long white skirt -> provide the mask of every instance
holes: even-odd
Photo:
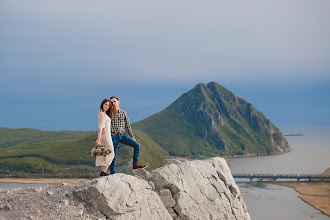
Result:
[[[114,151],[113,143],[111,137],[109,133],[105,132],[105,134],[101,136],[100,143],[100,145],[102,145],[106,148],[111,150],[111,153],[108,155],[102,156],[98,156],[96,157],[96,161],[95,165],[98,166],[108,166],[111,164],[115,154]]]

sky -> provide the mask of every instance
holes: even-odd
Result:
[[[102,100],[114,95],[120,99],[122,108],[126,110],[132,124],[164,109],[183,94],[199,83],[217,82],[252,104],[276,125],[330,125],[329,109],[330,105],[330,0],[272,0],[228,1],[218,0],[202,1],[188,0],[176,1],[171,0],[163,1],[103,1],[70,0],[46,1],[0,0],[0,127],[17,128],[35,128],[45,130],[76,130],[82,131],[97,130],[97,113]]]

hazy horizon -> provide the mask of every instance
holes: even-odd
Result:
[[[132,124],[164,109],[183,94],[199,83],[216,82],[252,104],[277,126],[286,125],[330,125],[330,117],[328,113],[330,106],[330,28],[328,24],[330,17],[330,2],[326,0],[312,2],[304,0],[278,1],[263,2],[258,0],[229,2],[225,1],[175,1],[157,2],[144,0],[137,2],[112,2],[102,0],[97,3],[83,0],[47,2],[38,0],[27,1],[1,1],[0,6],[0,90],[1,97],[0,112],[0,127],[17,128],[25,127],[46,130],[97,130],[97,114],[100,102],[113,95],[120,97],[121,107],[127,111]]]

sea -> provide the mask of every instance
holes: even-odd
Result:
[[[330,167],[330,126],[304,126],[298,127],[288,126],[278,127],[283,134],[288,133],[302,133],[304,136],[285,136],[293,151],[287,153],[275,155],[237,158],[229,158],[229,165],[230,169],[233,174],[240,174],[244,173],[249,174],[320,174]],[[240,179],[235,179],[236,182],[241,192],[243,198],[247,206],[248,211],[252,220],[313,220],[330,220],[329,216],[325,215],[300,199],[297,192],[291,187],[277,185]],[[0,182],[0,188],[18,188],[39,186],[44,184],[3,183]]]
[[[238,158],[229,158],[229,166],[232,174],[320,174],[330,167],[330,126],[306,126],[302,127],[284,126],[279,128],[283,134],[288,133],[302,133],[304,136],[285,136],[292,149],[292,152],[269,156],[262,156]],[[310,220],[312,219],[329,220],[330,217],[324,214],[302,200],[297,196],[299,195],[294,189],[290,187],[259,182],[241,179],[234,179],[240,189],[243,198],[247,206],[248,211],[252,220]]]
[[[32,183],[14,183],[0,182],[0,188],[24,188],[33,187],[37,187],[41,186],[46,185],[46,184]],[[48,184],[48,185],[52,185],[50,184]]]

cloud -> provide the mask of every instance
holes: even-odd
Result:
[[[20,105],[24,105],[26,113],[32,118],[24,118],[25,126],[35,122],[40,112],[47,119],[44,109],[49,110],[54,117],[66,121],[70,118],[69,110],[82,107],[81,114],[94,115],[95,107],[101,99],[115,93],[119,94],[135,119],[139,120],[164,108],[179,96],[193,87],[197,83],[215,81],[223,85],[234,85],[238,87],[260,83],[272,84],[273,88],[277,88],[279,84],[296,84],[330,82],[330,25],[330,2],[326,0],[311,1],[307,0],[237,1],[212,0],[208,1],[153,1],[149,0],[133,1],[112,1],[104,0],[96,1],[76,0],[68,1],[17,0],[17,1],[1,1],[0,14],[0,92],[3,96],[1,112],[8,118],[3,126],[19,126],[19,122],[14,121],[15,115],[20,113]],[[77,123],[76,129],[84,124],[85,115]],[[47,128],[48,120],[44,119],[40,127]],[[145,104],[139,104],[141,96]],[[56,124],[55,129],[64,125]]]
[[[330,37],[329,16],[330,3],[326,1],[311,2],[307,1],[273,1],[265,3],[261,1],[256,0],[248,2],[210,1],[205,2],[195,1],[174,1],[158,2],[150,1],[128,2],[99,1],[98,3],[87,1],[58,1],[54,2],[34,1],[26,1],[4,3],[2,18],[1,69],[2,74],[29,75],[39,77],[46,75],[50,78],[78,78],[84,80],[99,78],[114,79],[119,75],[133,82],[170,82],[174,80],[224,79],[229,80],[248,80],[287,77],[299,77],[309,79],[313,77],[329,79]]]

